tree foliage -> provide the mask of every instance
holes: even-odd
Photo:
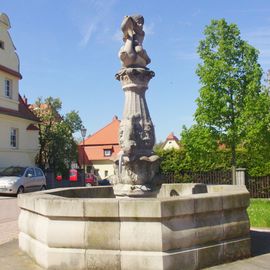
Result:
[[[264,85],[261,92],[257,98],[249,101],[250,110],[246,110],[245,112],[246,132],[243,145],[247,151],[248,155],[248,161],[250,169],[251,174],[258,175],[266,175],[270,174],[270,98],[269,93],[270,87],[269,83],[270,75],[268,72],[267,79],[267,85]]]
[[[201,87],[197,101],[198,106],[195,115],[196,124],[189,128],[184,127],[181,136],[181,150],[166,151],[159,149],[158,154],[162,157],[161,171],[166,174],[182,175],[186,172],[203,172],[217,170],[229,170],[231,166],[246,167],[251,176],[270,175],[270,73],[268,73],[266,86],[261,84],[262,70],[258,62],[258,51],[241,39],[239,30],[235,24],[229,24],[223,19],[221,20],[213,20],[210,25],[205,28],[205,38],[199,43],[198,52],[202,61],[198,66],[197,73],[200,79]]]
[[[221,141],[230,147],[232,155],[231,164],[236,166],[236,149],[245,133],[247,129],[246,115],[250,113],[252,103],[257,100],[260,95],[262,70],[258,62],[258,51],[241,38],[239,28],[234,24],[229,24],[223,19],[219,20],[213,20],[210,25],[205,28],[205,39],[200,42],[198,50],[202,63],[198,65],[197,72],[202,86],[200,90],[200,95],[197,101],[198,107],[195,114],[195,118],[198,124],[204,126],[208,127],[213,130],[218,134]]]
[[[72,161],[77,161],[77,145],[73,137],[73,133],[80,129],[82,122],[77,111],[72,111],[62,116],[60,112],[62,105],[61,99],[49,97],[43,101],[40,97],[32,107],[32,110],[36,116],[40,119],[39,128],[39,133],[40,149],[36,159],[38,165],[44,169],[49,168],[56,172],[63,173],[70,167]]]

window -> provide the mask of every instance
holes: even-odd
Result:
[[[86,168],[86,172],[89,173],[93,172],[92,171],[92,166],[87,166]]]
[[[18,129],[14,128],[11,128],[10,137],[10,146],[13,148],[18,148]]]
[[[12,98],[12,81],[8,79],[6,79],[5,82],[5,96],[9,98]]]
[[[25,174],[26,177],[34,177],[35,176],[34,169],[32,168],[28,168]]]
[[[104,149],[104,156],[111,156],[112,154],[112,150],[110,149]]]
[[[4,42],[2,41],[0,41],[0,49],[4,49]]]
[[[42,173],[41,169],[37,168],[35,168],[35,172],[37,177],[43,177],[43,171]]]
[[[108,175],[108,171],[106,169],[104,173],[105,177],[109,176]]]

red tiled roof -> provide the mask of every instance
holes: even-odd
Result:
[[[120,123],[120,120],[116,117],[114,117],[111,123],[110,123],[103,128],[98,131],[91,136],[85,139],[84,145],[106,145],[111,144],[111,145],[120,143],[119,142],[118,135]]]
[[[104,145],[106,146],[86,146],[85,149],[85,156],[88,161],[101,160],[111,160],[115,159],[120,150],[120,146],[118,145],[108,146]],[[106,150],[109,149],[112,151],[112,155],[110,156],[104,156],[104,150]]]
[[[166,140],[168,141],[169,140],[174,140],[178,142],[179,140],[174,134],[172,131],[168,136]]]
[[[29,124],[27,128],[25,129],[31,131],[35,131],[39,130],[39,128],[33,124]]]
[[[95,160],[111,160],[115,159],[120,150],[121,150],[119,145],[118,134],[119,130],[120,122],[117,117],[114,117],[111,123],[110,123],[86,139],[84,143],[85,147],[84,146],[85,151],[83,153],[83,143],[80,143],[79,148],[79,160],[81,164],[83,159],[83,154],[85,155],[84,158],[85,163],[89,163]],[[104,156],[104,150],[110,150],[109,149],[113,152],[111,156]]]
[[[40,109],[43,113],[46,113],[53,112],[55,117],[56,121],[60,121],[63,120],[62,116],[55,110],[52,109],[49,104],[43,103],[39,105],[35,104],[29,104],[28,107],[31,111],[32,112],[34,113],[36,109]]]
[[[37,122],[41,121],[31,112],[31,111],[20,95],[19,94],[19,99],[18,112],[17,110],[7,109],[9,108],[0,107],[0,114],[4,114],[8,115],[25,119],[31,120]]]

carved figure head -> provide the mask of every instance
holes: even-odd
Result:
[[[140,28],[142,30],[144,23],[144,17],[141,15],[133,15],[132,18],[135,22],[139,29]]]

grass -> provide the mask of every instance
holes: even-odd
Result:
[[[250,201],[250,205],[247,210],[250,219],[250,223],[251,227],[270,228],[270,200],[268,199],[251,199]]]

